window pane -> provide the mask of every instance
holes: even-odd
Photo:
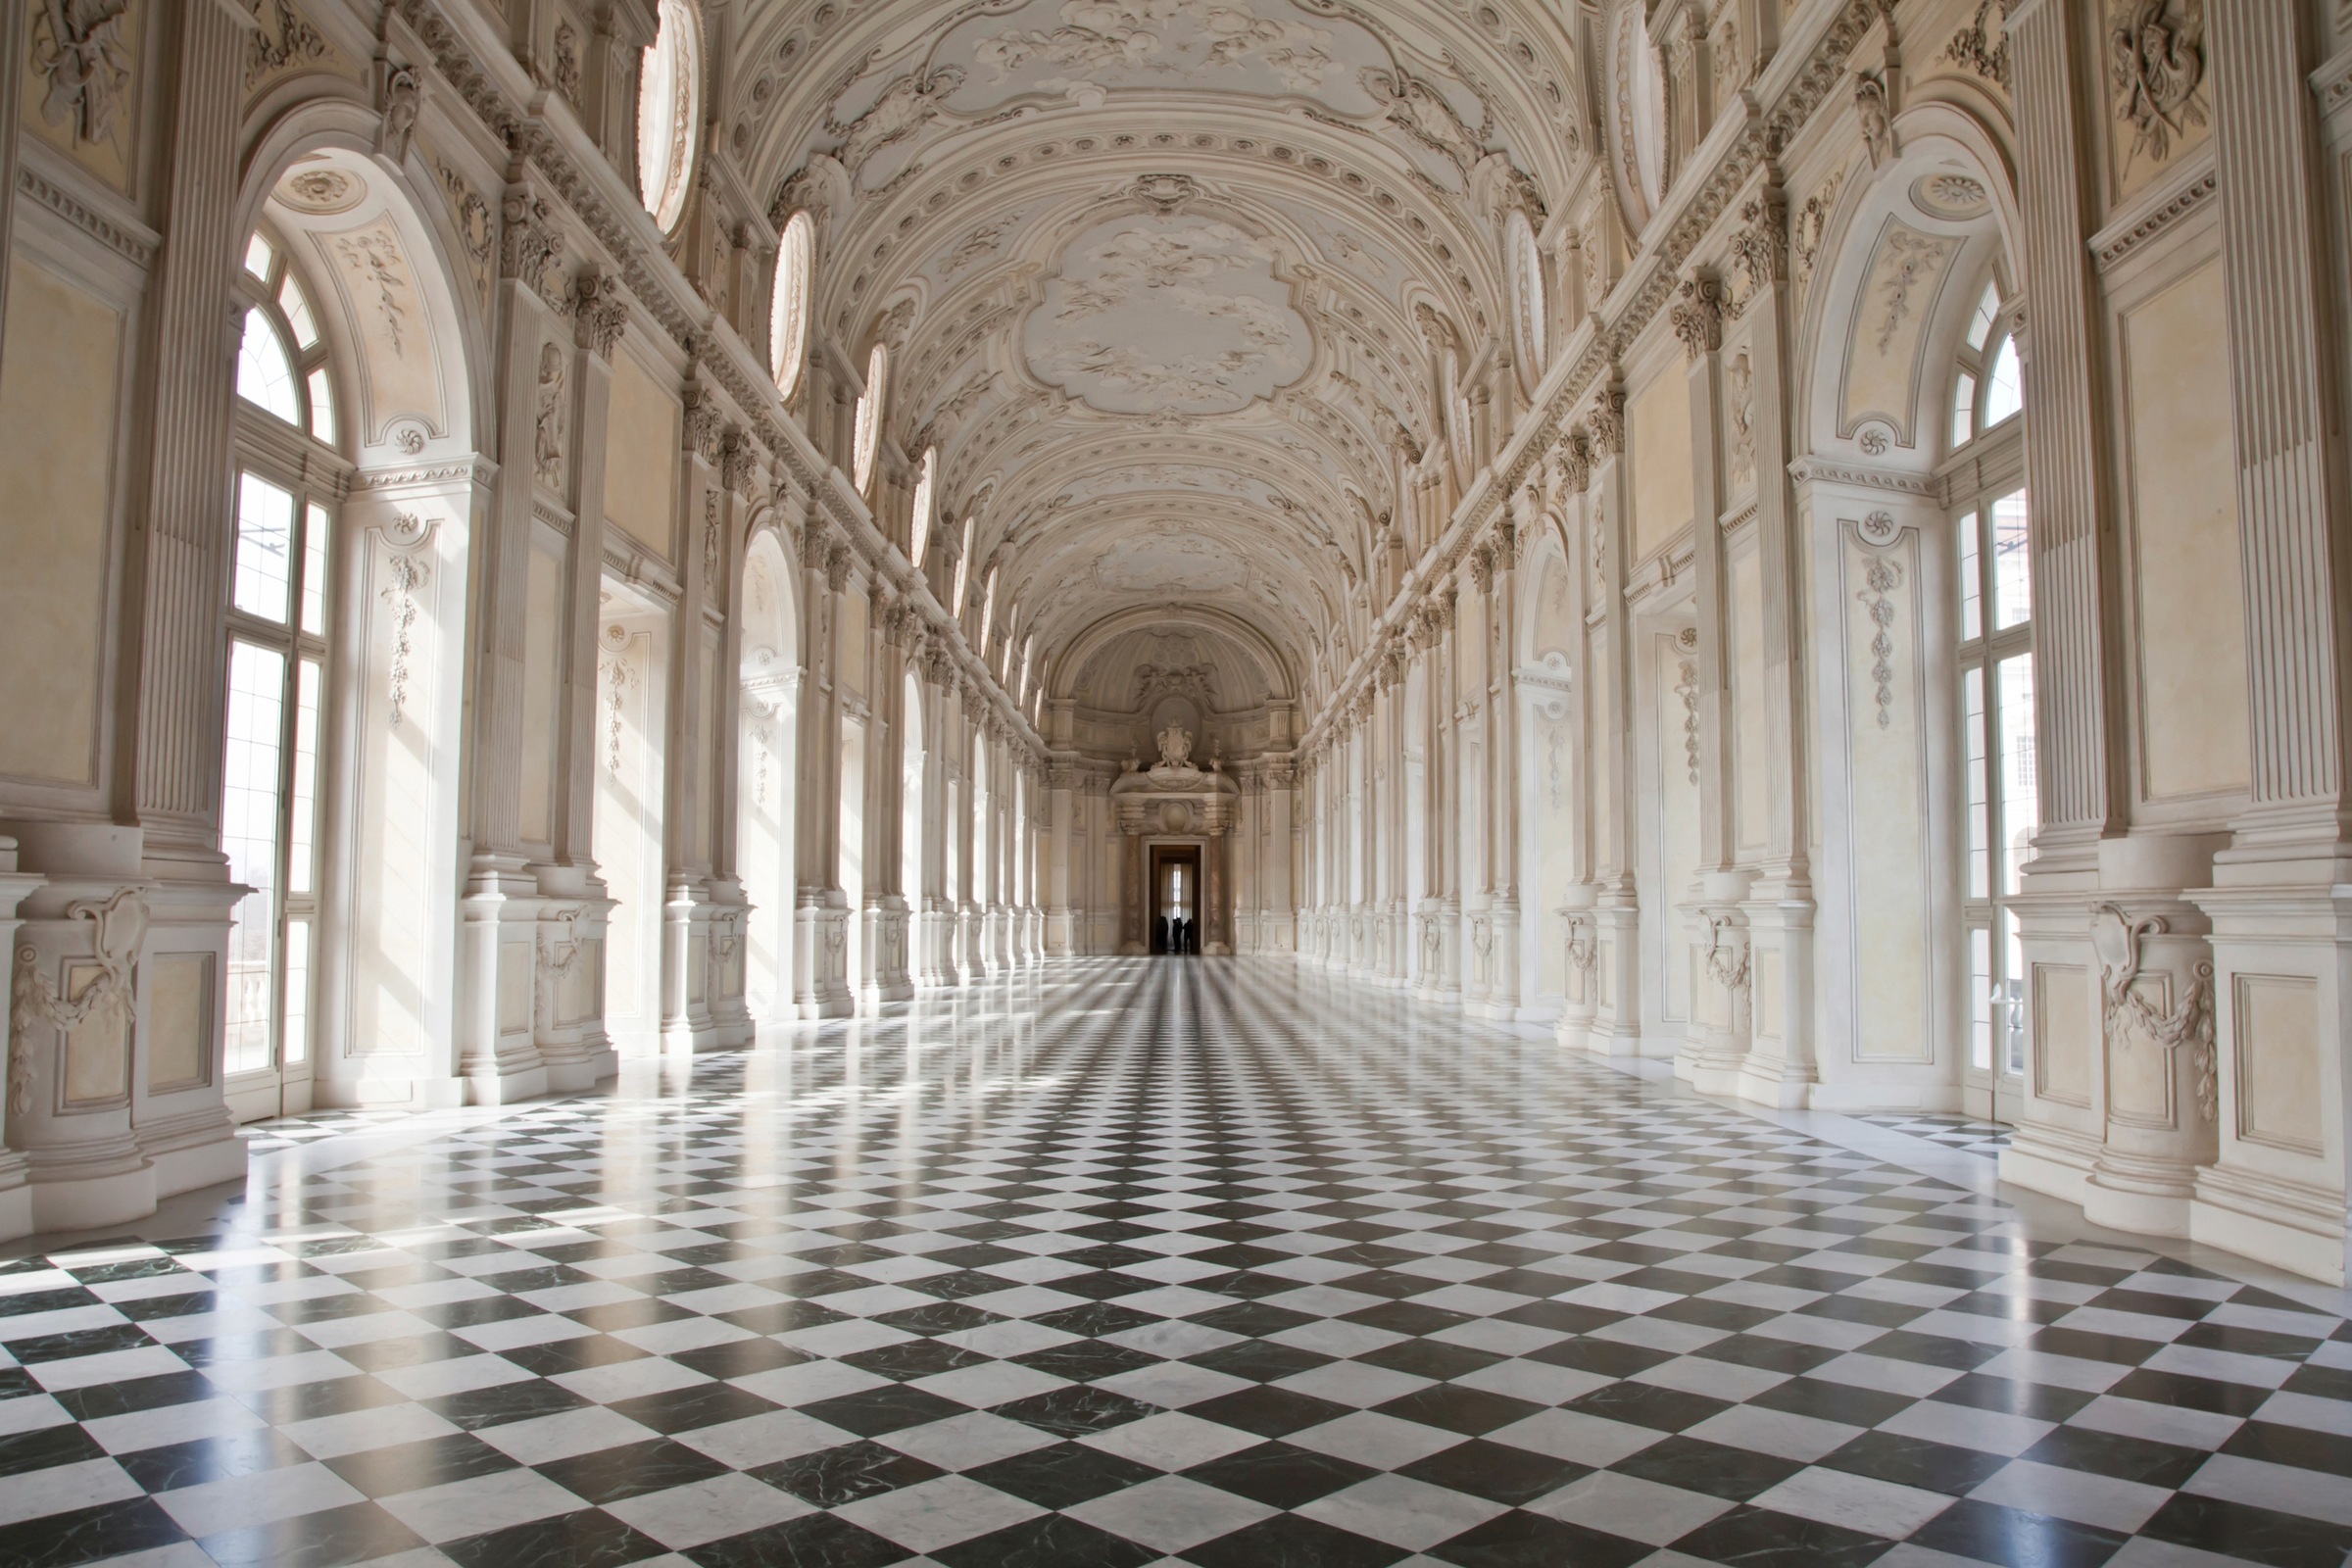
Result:
[[[1993,1005],[1992,992],[1994,979],[1991,969],[1991,931],[1983,925],[1970,928],[1972,1065],[1979,1070],[1990,1070],[1992,1063]],[[291,1036],[291,1017],[289,1013],[289,1040]]]
[[[288,613],[289,572],[294,502],[290,493],[248,472],[240,475],[238,523],[232,602],[239,611],[275,622],[284,623]]]
[[[306,350],[318,343],[318,334],[306,300],[294,279],[289,275],[282,284],[277,297],[279,306],[287,318],[298,345]]]
[[[1983,525],[1982,515],[1973,511],[1960,519],[1957,528],[1959,551],[1959,573],[1961,585],[1961,637],[1963,641],[1973,641],[1982,636],[1982,571],[1980,554],[1980,531]]]
[[[320,442],[331,445],[336,441],[335,414],[330,379],[324,365],[311,369],[307,378],[310,403],[310,426],[312,435]]]
[[[257,232],[250,239],[244,262],[245,270],[255,278],[266,282],[274,259],[274,251],[270,244]]]
[[[321,666],[317,659],[303,659],[298,665],[289,838],[288,892],[304,896],[314,891],[315,877],[318,717]]]
[[[1984,673],[1981,666],[1964,671],[1964,738],[1967,798],[1967,897],[1981,900],[1990,896],[1989,856],[1989,802],[1984,703]]]
[[[1994,560],[1994,626],[2005,628],[2025,623],[2032,614],[2032,584],[2029,541],[2028,497],[2022,490],[1995,500],[1991,510],[1991,544]]]
[[[2000,911],[2004,967],[2001,993],[2006,1002],[2004,1023],[2005,1049],[2002,1070],[2010,1075],[2022,1074],[2025,1066],[2026,1029],[2026,987],[2020,924],[2014,912],[2005,908]]]
[[[272,963],[276,902],[279,774],[285,660],[281,652],[235,640],[231,645],[224,747],[221,840],[231,878],[252,890],[236,906],[229,934],[226,999],[226,1056],[231,1073],[269,1066],[271,1058]]]
[[[1977,382],[1973,374],[1961,372],[1957,378],[1953,403],[1951,442],[1955,449],[1966,444],[1974,435],[1975,399]]]
[[[236,389],[239,396],[289,423],[298,422],[300,413],[293,369],[275,330],[263,311],[258,308],[246,312],[238,361]]]
[[[311,924],[308,919],[293,919],[288,922],[286,933],[283,1040],[283,1061],[289,1065],[303,1062],[307,1057],[309,968]]]
[[[305,528],[301,627],[305,634],[323,635],[325,630],[325,601],[330,520],[325,509],[317,505],[308,507]]]
[[[1996,668],[1995,681],[1998,709],[1998,763],[2000,767],[2000,892],[2006,896],[2020,891],[2020,868],[2031,852],[2031,840],[2038,821],[2035,756],[2034,665],[2031,654],[2004,659]]]
[[[1967,340],[1972,349],[1982,350],[1998,308],[1997,285],[1988,285],[1978,306],[1970,323]]]
[[[2022,408],[2022,383],[2014,340],[2005,336],[1997,348],[1988,376],[1984,424],[1987,428],[2019,413]]]

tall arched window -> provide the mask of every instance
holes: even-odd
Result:
[[[639,98],[638,150],[641,196],[648,211],[665,233],[678,223],[690,188],[700,120],[701,49],[699,19],[690,0],[661,0],[659,28],[654,43],[643,51]]]
[[[853,443],[853,478],[855,486],[861,494],[866,493],[876,466],[888,368],[888,348],[877,342],[870,351],[864,387],[857,403]]]
[[[921,459],[912,500],[910,530],[909,562],[918,571],[922,568],[933,526],[933,514],[936,508],[935,490],[937,452],[934,446],[925,450]]]
[[[344,462],[333,449],[338,423],[327,349],[311,303],[280,243],[257,230],[245,250],[244,282],[249,298],[236,368],[238,471],[228,617],[229,647],[221,805],[222,844],[231,878],[251,889],[232,911],[226,978],[226,1088],[232,1109],[242,1120],[306,1106],[319,885],[319,760],[326,702],[333,509]]]
[[[1970,1054],[1965,1075],[1975,1111],[2009,1121],[2021,1094],[2026,1046],[2026,980],[2018,913],[2011,907],[2038,820],[2029,504],[2023,481],[2022,379],[2015,340],[2016,312],[2004,309],[1996,283],[1987,284],[1957,352],[1952,378],[1952,447],[1979,460],[1963,467],[1976,486],[1954,496],[1958,647],[1966,820],[1962,881],[1969,979]]]

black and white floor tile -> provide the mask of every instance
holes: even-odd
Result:
[[[1950,1114],[1927,1112],[1893,1114],[1860,1114],[1854,1119],[1962,1152],[1996,1160],[2008,1142],[2007,1129],[2001,1125]]]
[[[925,999],[905,1015],[797,1032],[750,1054],[632,1067],[612,1090],[386,1139],[383,1124],[257,1155],[245,1191],[180,1230],[33,1248],[0,1272],[0,1563],[35,1568],[283,1565],[1037,1568],[1801,1564],[2341,1568],[2352,1543],[2352,1340],[2337,1292],[2246,1284],[2160,1250],[2043,1235],[1999,1201],[1517,1037],[1279,963],[1098,959]]]

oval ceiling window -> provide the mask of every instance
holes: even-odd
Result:
[[[690,190],[700,114],[701,63],[699,20],[690,0],[661,0],[659,29],[654,43],[644,51],[640,81],[638,140],[640,185],[644,204],[664,233],[676,225]]]
[[[774,276],[771,315],[771,372],[781,395],[788,400],[796,389],[807,351],[808,312],[813,257],[813,224],[807,211],[795,212],[783,230]]]
[[[1543,376],[1546,352],[1544,284],[1540,252],[1532,225],[1524,211],[1512,210],[1505,221],[1505,246],[1521,383],[1531,394]]]
[[[909,562],[918,571],[922,567],[934,522],[936,459],[936,448],[927,448],[921,459],[912,500]]]
[[[878,450],[888,358],[887,346],[877,342],[870,354],[864,388],[857,402],[853,445],[853,477],[855,488],[863,494],[867,489],[874,470]]]
[[[1639,235],[1662,199],[1665,186],[1666,137],[1664,82],[1657,50],[1647,31],[1642,0],[1623,0],[1613,15],[1607,136],[1610,143],[1621,206],[1630,228]]]

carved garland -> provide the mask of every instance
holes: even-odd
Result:
[[[2125,1042],[2133,1028],[2168,1054],[2188,1045],[2200,1119],[2209,1124],[2218,1120],[2218,1068],[2213,1003],[2214,964],[2200,959],[2190,966],[2188,984],[2178,1006],[2162,1012],[2137,992],[2136,983],[2142,975],[2144,940],[2167,933],[2168,923],[2161,915],[2133,921],[2115,904],[2101,905],[2092,917],[2092,945],[2102,966],[2103,1033],[2111,1049]]]
[[[1731,992],[1742,991],[1747,987],[1750,977],[1750,945],[1727,916],[1705,916],[1710,940],[1704,957],[1706,972],[1719,985]],[[1727,930],[1737,937],[1728,947],[1724,940]]]
[[[1597,923],[1592,915],[1580,913],[1567,916],[1567,934],[1566,956],[1571,966],[1589,977],[1594,972],[1597,962]]]
[[[94,925],[93,950],[101,974],[71,1001],[60,997],[41,968],[39,947],[29,942],[18,946],[11,1000],[11,1045],[8,1071],[8,1104],[11,1115],[22,1116],[30,1112],[34,1075],[28,1029],[43,1022],[62,1035],[100,1015],[113,1014],[128,1018],[136,956],[146,931],[148,914],[139,891],[125,887],[104,901],[82,900],[70,903],[64,911],[68,920],[88,920]]]
[[[379,595],[390,608],[391,655],[387,674],[388,727],[396,732],[405,720],[411,673],[412,636],[418,614],[416,593],[431,577],[426,547],[435,525],[411,514],[402,513],[381,533],[391,551],[386,567],[388,582]]]
[[[1896,621],[1896,608],[1890,594],[1902,583],[1901,564],[1884,557],[1872,557],[1865,569],[1865,590],[1856,596],[1864,604],[1875,632],[1867,648],[1874,659],[1869,671],[1875,684],[1876,725],[1883,730],[1891,728],[1894,673],[1891,661],[1895,648],[1890,632]]]

